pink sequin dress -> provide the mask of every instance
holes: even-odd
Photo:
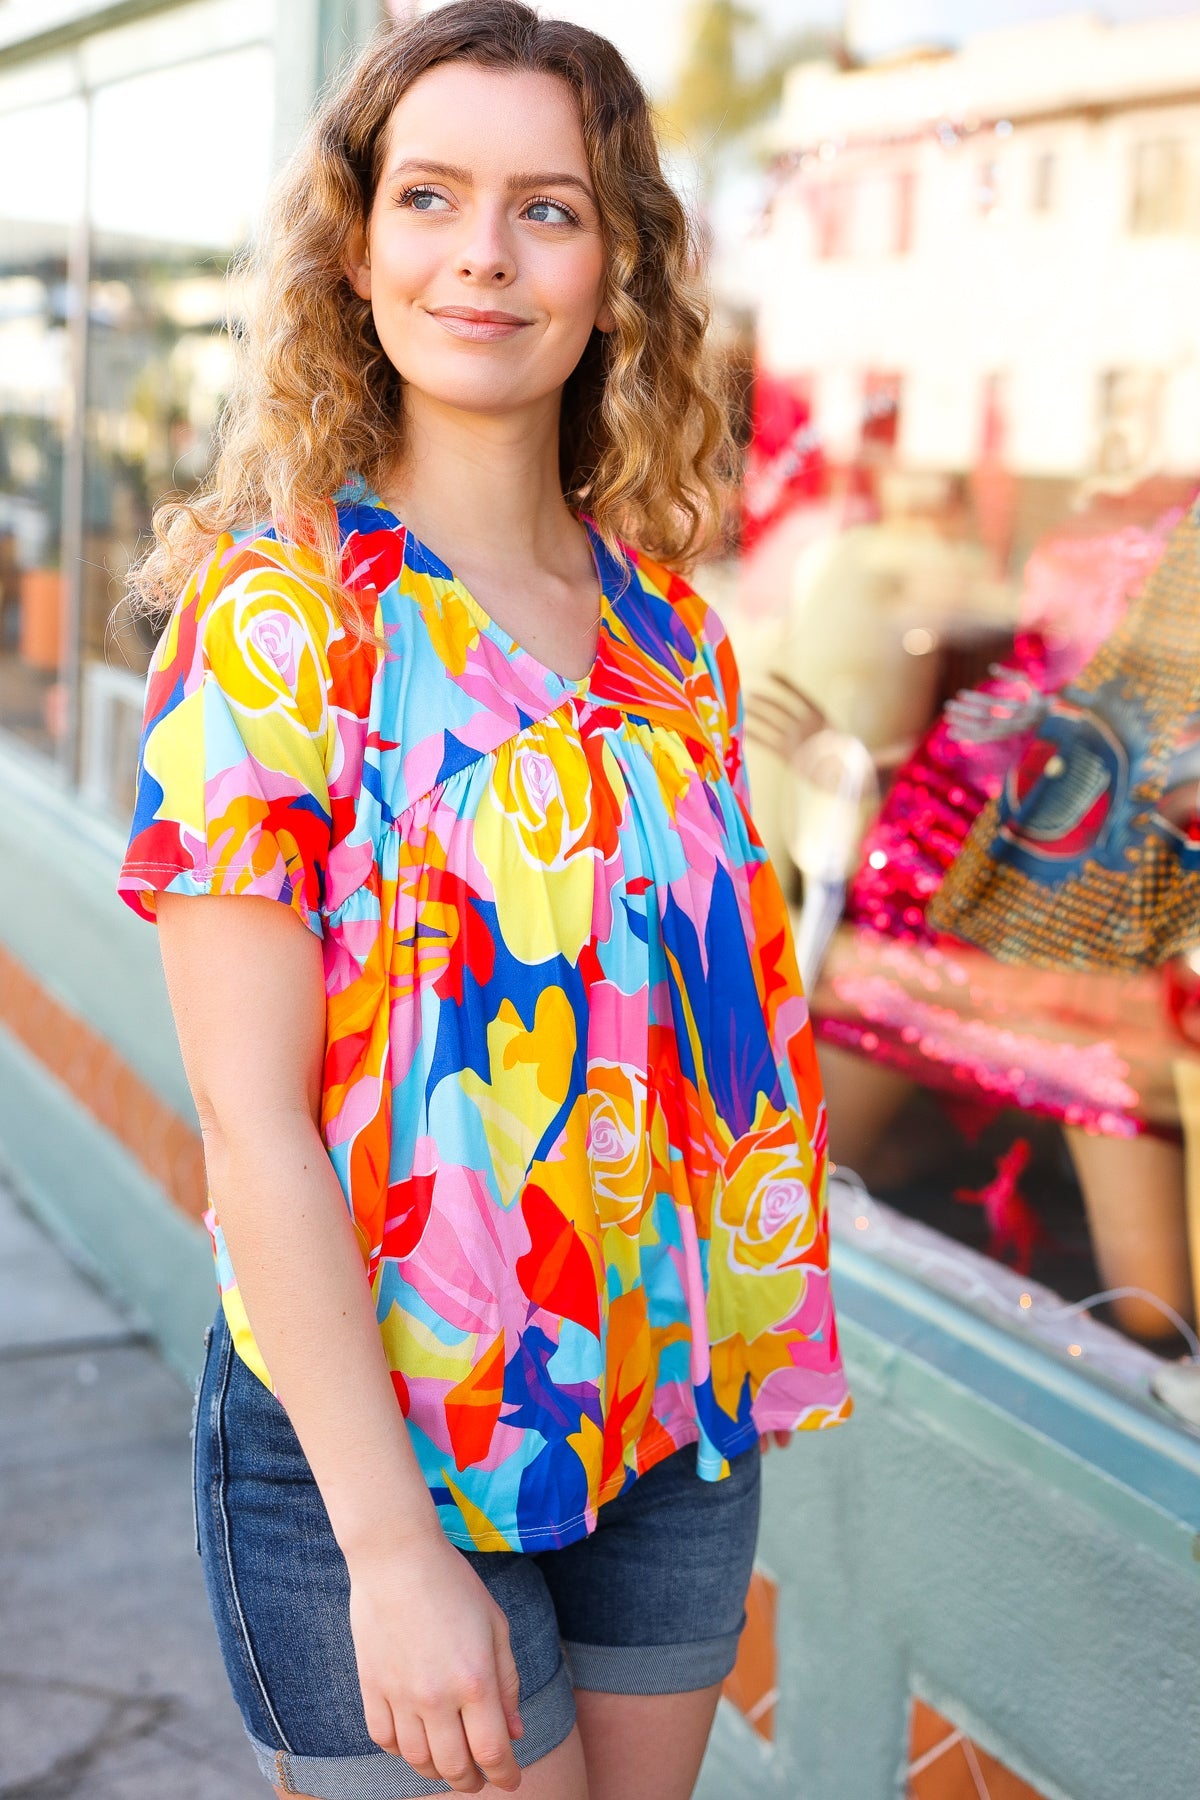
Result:
[[[1175,1047],[1163,1009],[1160,976],[1034,970],[1000,965],[981,951],[938,937],[926,923],[926,910],[986,801],[998,794],[1005,774],[1029,744],[1028,732],[985,744],[956,739],[942,714],[900,769],[864,844],[859,868],[849,888],[844,922],[831,948],[813,1003],[819,1038],[889,1065],[924,1086],[997,1107],[1011,1105],[1113,1136],[1174,1127],[1178,1117],[1169,1063]],[[1158,561],[1184,508],[1174,505],[1148,526],[1131,523],[1100,531],[1061,530],[1041,542],[1027,564],[1014,649],[1002,673],[979,684],[979,691],[1009,698],[1055,692],[1076,676],[1116,625]]]

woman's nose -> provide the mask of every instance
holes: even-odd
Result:
[[[461,278],[488,285],[507,285],[515,276],[515,257],[510,237],[502,218],[481,209],[471,220],[458,254],[458,272]]]

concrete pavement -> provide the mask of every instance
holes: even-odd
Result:
[[[153,1349],[47,1238],[0,1180],[0,1800],[248,1800],[267,1791],[257,1774],[219,1662],[194,1548],[189,1485],[190,1395]]]

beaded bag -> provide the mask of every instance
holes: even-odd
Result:
[[[932,928],[978,945],[1002,961],[1041,967],[1133,969],[1160,964],[1200,939],[1200,831],[1197,803],[1200,780],[1200,502],[1173,531],[1162,559],[1118,626],[1075,679],[1055,697],[1023,756],[1009,772],[999,797],[984,807],[927,913]]]

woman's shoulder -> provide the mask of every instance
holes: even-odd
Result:
[[[268,527],[252,526],[222,534],[188,581],[166,621],[152,661],[151,680],[181,683],[185,692],[211,679],[231,694],[257,687],[264,678],[295,693],[313,684],[327,691],[342,659],[339,650],[348,635],[316,549],[282,539]]]

